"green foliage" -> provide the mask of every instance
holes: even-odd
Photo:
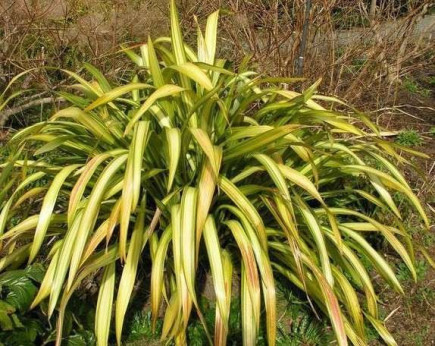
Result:
[[[417,280],[422,280],[426,277],[429,267],[428,263],[424,260],[417,260],[415,263],[415,268],[417,276]],[[397,276],[399,280],[404,282],[412,279],[412,276],[408,268],[402,263],[401,262],[398,266]]]
[[[303,297],[303,293],[293,287],[286,286],[284,282],[278,281],[277,287],[278,291],[277,295],[278,305],[284,304],[279,314],[277,345],[283,346],[292,345],[326,345],[333,341],[332,334],[328,330],[329,325],[324,321],[320,321],[312,309],[308,301]]]
[[[413,94],[420,94],[421,96],[428,97],[430,96],[430,90],[422,87],[415,79],[408,77],[404,79],[403,83],[403,87],[409,92]]]
[[[41,282],[45,273],[44,268],[40,265],[36,264],[21,270],[11,270],[0,275],[0,344],[5,343],[5,345],[33,345],[38,336],[42,335],[44,331],[42,323],[36,319],[32,319],[25,315],[25,313],[29,307],[38,289],[37,284]]]
[[[421,146],[419,145],[423,144],[423,139],[419,133],[415,130],[402,130],[398,135],[395,140],[398,144],[409,147]]]
[[[429,233],[425,232],[422,236],[422,242],[424,247],[429,248],[435,244],[435,234],[431,233]]]
[[[154,331],[153,329],[151,311],[141,311],[134,314],[129,326],[127,333],[127,341],[131,342],[137,340],[147,341],[158,340],[158,338],[161,333],[162,324],[159,320]]]
[[[418,93],[419,89],[419,87],[417,83],[413,79],[409,78],[405,78],[403,82],[403,84],[404,88],[410,92],[415,94]]]
[[[369,344],[375,342],[375,341],[379,341],[379,334],[376,329],[373,326],[369,325],[371,326],[366,326],[367,342],[368,340]]]
[[[319,81],[300,94],[281,87],[297,80],[289,78],[264,78],[242,65],[235,71],[231,63],[215,58],[218,11],[210,15],[204,35],[198,27],[198,46],[196,52],[183,42],[174,0],[171,5],[171,36],[149,41],[137,50],[123,49],[138,68],[130,81],[111,82],[93,66],[85,64],[86,76],[63,70],[76,83],[59,94],[70,103],[46,120],[16,132],[9,142],[10,155],[1,160],[0,240],[7,255],[0,260],[0,270],[8,270],[18,263],[44,258],[50,264],[31,307],[47,304],[47,317],[57,316],[57,344],[65,331],[77,326],[82,341],[93,334],[73,323],[75,314],[74,292],[91,281],[98,280],[98,301],[92,320],[98,345],[107,345],[113,325],[117,344],[122,342],[124,322],[137,280],[147,280],[150,288],[151,324],[155,324],[163,313],[161,339],[180,345],[207,341],[223,344],[234,337],[246,344],[263,342],[273,346],[277,341],[276,275],[281,275],[296,289],[303,291],[322,317],[327,315],[338,345],[361,344],[366,342],[365,324],[372,324],[388,345],[396,344],[379,316],[376,294],[371,278],[377,273],[398,293],[404,291],[393,270],[370,241],[376,237],[384,239],[417,278],[409,236],[392,194],[400,193],[419,214],[427,228],[429,222],[420,202],[396,166],[397,162],[412,165],[398,151],[419,154],[381,138],[379,129],[363,114],[337,111],[334,104],[347,109],[347,104],[337,99],[316,94]],[[210,274],[216,298],[212,315],[200,300],[200,269]],[[319,338],[316,329],[309,320],[297,319],[288,338]],[[151,278],[141,275],[145,260],[151,269]],[[230,316],[238,300],[239,323]],[[383,212],[387,225],[372,211],[377,208]],[[362,258],[372,264],[375,273],[369,274]],[[3,93],[8,93],[17,76]],[[150,330],[145,323],[141,332]]]
[[[409,337],[408,339],[410,343],[416,346],[424,346],[428,344],[426,342],[427,338],[428,337],[426,337],[432,327],[429,323],[428,325],[423,326],[420,331],[412,333]]]
[[[352,63],[351,67],[354,72],[359,72],[364,66],[367,62],[367,58],[357,58],[352,61]]]
[[[429,304],[430,307],[432,305],[430,304],[434,301],[435,297],[435,291],[433,288],[429,287],[419,287],[415,295],[415,299],[416,299],[418,303],[425,303]]]
[[[300,318],[293,321],[290,334],[284,337],[282,341],[281,345],[293,345],[291,346],[304,345],[310,346],[317,345],[325,345],[325,335],[324,331],[314,319],[310,316],[305,315]]]
[[[65,338],[63,342],[68,346],[91,346],[96,344],[96,341],[95,336],[93,332],[88,330],[81,330],[83,331],[78,331],[78,332]]]
[[[23,346],[41,344],[45,344],[55,340],[56,334],[56,326],[49,323],[44,312],[46,306],[28,311],[32,302],[45,275],[45,268],[40,264],[33,264],[24,269],[10,270],[5,272],[0,275],[0,345],[11,346]],[[93,318],[86,322],[86,315],[93,314],[94,312],[90,306],[74,299],[71,306],[73,313],[70,309],[66,311],[65,325],[64,328],[65,344],[73,346],[87,346],[95,344],[95,337],[90,328],[89,322],[93,322]]]

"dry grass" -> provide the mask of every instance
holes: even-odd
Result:
[[[322,85],[323,91],[336,94],[354,103],[375,102],[378,108],[383,107],[386,96],[394,97],[403,76],[421,67],[434,54],[426,34],[413,34],[424,16],[431,11],[431,0],[405,1],[377,1],[378,6],[374,16],[370,14],[370,0],[349,1],[343,0],[313,0],[309,18],[309,33],[304,57],[305,65],[303,76],[308,78],[308,83],[321,77],[325,80]],[[50,66],[77,69],[83,61],[89,61],[114,75],[127,68],[118,58],[117,52],[121,43],[145,42],[148,35],[155,37],[168,32],[168,2],[164,0],[155,0],[144,2],[133,0],[120,1],[80,0],[38,0],[31,2],[27,0],[4,0],[0,5],[0,86],[22,70],[33,67]],[[297,75],[296,62],[300,54],[303,24],[305,20],[305,0],[203,0],[179,0],[182,24],[188,40],[192,39],[196,30],[193,15],[203,18],[218,8],[222,9],[220,40],[222,48],[219,55],[240,64],[246,55],[252,56],[252,60],[263,73],[282,76],[293,76]],[[40,72],[24,80],[24,87],[37,84],[52,87],[62,76]],[[426,32],[433,32],[433,28],[426,27]]]
[[[302,75],[307,78],[307,82],[297,88],[303,88],[319,78],[323,79],[321,92],[336,95],[365,110],[379,109],[397,104],[398,92],[405,77],[419,70],[425,69],[435,54],[431,37],[435,33],[434,8],[430,0],[405,1],[401,0],[378,0],[374,13],[369,0],[312,0]],[[122,43],[129,45],[146,42],[148,35],[155,37],[168,32],[168,0],[153,0],[145,2],[134,0],[117,1],[85,0],[3,0],[0,5],[0,90],[15,75],[29,68],[51,66],[76,70],[80,69],[84,61],[91,62],[105,72],[109,78],[121,78],[132,67],[119,58],[119,48]],[[188,42],[194,43],[196,30],[194,17],[203,18],[218,8],[222,9],[220,24],[220,56],[239,64],[243,63],[243,58],[249,55],[258,72],[278,76],[298,76],[297,61],[301,54],[302,32],[306,14],[305,0],[179,0],[183,30]],[[36,87],[43,90],[41,97],[51,97],[66,76],[52,70],[38,69],[22,81],[21,90]],[[16,110],[32,101],[21,98],[19,103],[11,104]]]
[[[0,74],[0,80],[5,82],[22,70],[34,67],[51,66],[66,68],[77,68],[84,61],[90,61],[107,69],[123,68],[116,65],[111,55],[118,50],[121,43],[146,40],[148,35],[158,35],[168,31],[167,7],[165,0],[155,0],[144,2],[139,1],[59,0],[5,0],[0,3]]]
[[[408,7],[393,6],[395,1],[381,2],[375,17],[370,17],[366,4],[362,1],[335,1],[313,1],[309,19],[309,36],[304,54],[305,67],[302,75],[308,79],[307,84],[321,77],[324,81],[322,85],[325,92],[337,94],[351,102],[366,101],[368,97],[380,106],[384,105],[376,95],[381,95],[385,101],[387,96],[395,96],[396,88],[403,76],[421,66],[422,58],[433,53],[431,43],[417,26],[430,9],[430,1],[409,2]],[[232,13],[223,19],[223,55],[240,62],[245,55],[252,55],[252,59],[263,72],[273,75],[290,76],[298,75],[296,63],[300,54],[305,6],[306,1],[297,0],[247,1],[226,0],[219,4]],[[428,32],[433,32],[433,28],[426,28]],[[385,22],[395,20],[390,25]],[[187,16],[194,11],[190,9]]]

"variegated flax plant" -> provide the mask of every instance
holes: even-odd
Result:
[[[383,237],[416,277],[413,247],[392,194],[403,194],[427,226],[428,220],[420,202],[394,163],[411,164],[398,153],[407,150],[382,139],[382,133],[364,116],[335,98],[316,94],[317,83],[300,94],[283,87],[295,80],[287,78],[265,78],[242,66],[236,71],[225,61],[215,57],[218,11],[209,16],[204,34],[198,26],[197,52],[183,42],[176,6],[171,2],[171,36],[148,41],[136,52],[126,48],[127,55],[138,65],[136,74],[129,83],[114,86],[92,65],[84,65],[92,80],[64,70],[75,81],[74,92],[61,92],[70,105],[52,115],[50,119],[20,130],[8,142],[10,154],[1,161],[0,228],[2,249],[1,270],[37,260],[47,262],[47,272],[32,307],[47,299],[49,316],[56,315],[58,320],[57,344],[61,342],[62,325],[68,300],[90,274],[100,282],[94,327],[99,345],[107,345],[112,325],[119,345],[127,311],[141,267],[146,259],[150,267],[150,301],[153,321],[163,318],[162,338],[183,345],[188,343],[186,331],[193,313],[205,323],[199,304],[198,272],[204,266],[214,287],[216,306],[214,326],[205,327],[211,344],[226,345],[231,298],[240,294],[243,345],[256,345],[262,320],[265,324],[267,344],[274,345],[277,337],[276,276],[286,278],[291,286],[306,293],[314,308],[329,319],[339,345],[366,345],[365,326],[371,324],[389,345],[396,344],[379,317],[376,293],[367,267],[368,263],[397,292],[404,292],[392,268],[366,238],[373,233]],[[377,214],[389,222],[387,226],[376,219]],[[241,287],[233,288],[236,277]]]

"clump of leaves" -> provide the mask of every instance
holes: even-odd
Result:
[[[419,91],[419,87],[417,83],[416,83],[414,79],[410,78],[405,78],[403,82],[403,84],[404,88],[410,92],[415,94]]]
[[[158,340],[159,334],[161,333],[161,329],[162,325],[159,323],[153,327],[152,320],[151,311],[141,311],[134,314],[128,330],[128,341],[141,340]]]
[[[35,264],[23,270],[11,270],[0,275],[0,345],[2,342],[8,345],[23,345],[34,344],[38,336],[43,335],[44,331],[42,322],[35,318],[30,318],[24,314],[28,309],[38,290],[37,284],[41,282],[45,273],[44,269],[41,265]]]
[[[277,287],[277,310],[279,318],[278,322],[277,345],[325,345],[333,341],[333,334],[330,329],[330,324],[324,320],[320,320],[318,315],[303,292],[302,292],[286,282],[285,278],[280,276],[276,277]]]
[[[47,344],[56,339],[56,326],[51,324],[47,319],[45,314],[46,304],[39,309],[28,311],[38,291],[38,288],[43,279],[46,272],[44,268],[41,264],[34,264],[22,269],[10,270],[5,272],[0,275],[0,345],[15,346],[23,346],[39,344]],[[79,302],[73,307],[73,313],[69,308],[66,312],[66,323],[64,327],[65,342],[70,345],[89,345],[95,343],[95,334],[90,329],[86,329],[87,325],[85,315],[93,310],[86,305]],[[74,301],[73,305],[78,302]]]
[[[434,245],[435,241],[435,234],[431,233],[424,233],[422,237],[422,242],[424,247],[429,248]]]
[[[397,136],[395,140],[398,144],[408,147],[412,147],[419,146],[423,143],[423,139],[417,130],[402,130]]]
[[[192,314],[199,317],[208,340],[218,345],[226,344],[229,328],[233,279],[240,277],[241,328],[244,345],[255,345],[264,321],[266,343],[276,344],[277,325],[275,275],[279,273],[308,296],[319,312],[329,317],[339,345],[366,343],[365,323],[371,323],[388,344],[396,344],[379,318],[376,292],[362,259],[366,259],[394,290],[403,293],[401,285],[390,266],[366,239],[368,233],[377,233],[387,241],[416,278],[411,240],[402,222],[402,216],[391,195],[394,190],[404,194],[428,228],[428,220],[419,201],[394,163],[412,164],[396,152],[395,144],[384,140],[376,126],[358,111],[351,115],[333,110],[332,104],[346,105],[337,99],[316,94],[317,83],[300,94],[283,88],[281,83],[292,83],[290,78],[265,78],[241,65],[236,72],[226,61],[215,58],[218,11],[208,18],[204,35],[198,27],[198,52],[183,43],[175,2],[171,0],[171,36],[148,41],[138,53],[124,49],[137,66],[138,72],[129,83],[114,86],[93,66],[85,64],[92,80],[64,70],[77,83],[73,86],[79,93],[61,92],[71,105],[55,113],[49,121],[35,124],[16,133],[8,143],[12,150],[9,157],[2,159],[0,185],[4,192],[0,215],[0,235],[4,250],[10,250],[0,264],[1,271],[13,263],[27,260],[31,263],[39,256],[49,259],[50,264],[32,307],[48,299],[48,317],[57,311],[58,321],[57,345],[61,343],[65,313],[71,297],[88,276],[101,271],[94,329],[99,345],[107,345],[113,313],[116,338],[120,345],[125,317],[142,260],[148,252],[151,259],[150,297],[153,326],[163,312],[162,339],[185,345]],[[213,337],[199,303],[198,264],[210,273],[216,297]],[[358,210],[356,200],[381,209],[389,218],[388,225]],[[345,188],[344,181],[361,181],[360,188]],[[24,219],[14,227],[9,222],[17,214]],[[373,159],[383,170],[370,165]],[[34,186],[42,178],[46,185]]]
[[[282,345],[291,345],[295,346],[300,345],[312,346],[319,345],[323,345],[327,343],[324,331],[321,325],[313,319],[306,315],[292,322],[291,332],[286,338],[286,342]]]
[[[415,295],[415,299],[420,303],[426,302],[429,306],[431,306],[431,302],[433,302],[435,298],[435,291],[433,288],[429,287],[419,287]]]

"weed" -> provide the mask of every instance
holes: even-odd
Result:
[[[365,327],[365,331],[367,336],[367,341],[370,343],[374,342],[378,340],[379,340],[379,335],[375,328],[374,327],[370,325],[366,325]]]
[[[423,143],[423,139],[419,133],[415,130],[402,130],[398,135],[395,140],[395,142],[401,145],[409,147],[419,146]]]
[[[422,96],[426,97],[430,96],[430,90],[423,87],[414,79],[408,77],[404,79],[403,83],[403,87],[409,92],[413,94],[419,94]]]
[[[412,344],[416,346],[425,346],[425,340],[430,328],[428,325],[425,325],[421,330],[414,333],[409,337],[412,338]]]
[[[405,78],[403,82],[403,85],[406,90],[414,94],[417,94],[419,89],[419,87],[417,83],[413,79],[409,78]]]
[[[365,58],[357,58],[352,61],[351,69],[355,72],[358,72],[363,68],[367,61],[367,59]]]
[[[431,233],[427,233],[423,235],[422,240],[423,246],[427,248],[431,247],[435,242],[435,234]]]
[[[422,280],[426,277],[429,267],[428,263],[424,260],[417,260],[415,264],[415,269],[417,274],[417,278],[418,280]]]
[[[293,321],[291,326],[291,330],[289,334],[283,333],[281,328],[279,328],[281,335],[277,341],[277,345],[287,346],[287,345],[291,346],[302,345],[310,346],[315,345],[323,345],[327,344],[327,336],[325,333],[324,326],[318,321],[307,315],[301,315],[303,316]]]
[[[158,339],[158,337],[161,332],[162,323],[159,319],[156,324],[156,328],[153,332],[152,323],[152,317],[150,311],[140,311],[133,316],[129,330],[127,338],[128,341],[142,340],[146,340],[150,341],[154,339]]]
[[[420,287],[415,295],[415,299],[420,303],[427,302],[433,302],[435,299],[435,290],[429,287]]]
[[[415,269],[417,277],[417,280],[422,280],[425,278],[429,268],[427,263],[423,260],[417,260],[415,264]],[[404,282],[408,281],[412,279],[412,277],[411,273],[408,268],[404,263],[399,263],[397,273],[397,277],[400,281]]]
[[[277,345],[281,346],[294,345],[326,345],[331,338],[331,333],[328,332],[328,324],[318,320],[315,316],[309,304],[303,297],[299,295],[287,285],[278,280],[277,291],[277,299],[280,306],[284,305],[284,312],[281,312],[281,317],[278,323],[278,330]]]
[[[41,309],[37,308],[29,311],[30,306],[38,290],[38,286],[42,281],[45,274],[45,268],[40,264],[29,265],[24,269],[8,271],[0,275],[0,346],[14,346],[43,345],[56,341],[56,334],[55,325],[48,322],[46,318],[46,304],[42,304]],[[92,316],[96,312],[86,304],[74,304],[74,313],[68,309],[65,312],[65,319],[64,328],[65,336],[64,340],[66,345],[91,345],[95,344],[95,335],[90,330],[92,327]]]

